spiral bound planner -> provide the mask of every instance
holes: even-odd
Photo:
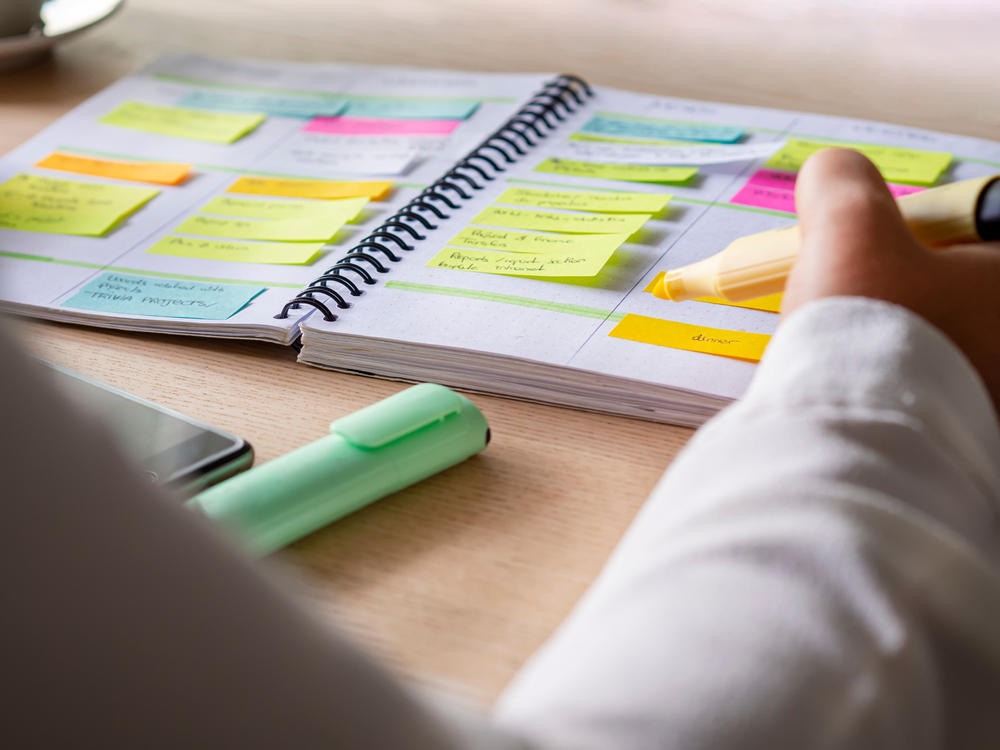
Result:
[[[0,307],[18,314],[133,331],[250,339],[295,346],[305,364],[399,380],[437,382],[460,389],[695,426],[744,391],[778,323],[779,296],[732,305],[713,297],[669,304],[647,292],[660,273],[711,255],[739,236],[793,224],[795,173],[811,152],[830,144],[858,148],[875,162],[895,195],[1000,171],[1000,144],[955,135],[852,119],[656,96],[594,86],[572,75],[483,73],[176,56],[159,61],[101,92],[0,160]]]

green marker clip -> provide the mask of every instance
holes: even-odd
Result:
[[[465,460],[485,448],[490,436],[486,418],[470,400],[441,385],[420,384],[331,423],[331,435],[227,480],[194,496],[188,503],[233,532],[255,552],[263,555],[286,545],[374,501]]]

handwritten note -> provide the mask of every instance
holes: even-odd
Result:
[[[490,206],[473,218],[472,223],[511,228],[570,233],[621,233],[630,234],[636,231],[650,218],[649,214],[608,215],[602,214],[571,214],[508,208],[497,206]]]
[[[756,171],[744,186],[730,199],[731,203],[745,205],[791,213],[795,213],[794,190],[797,177],[796,173],[767,169]],[[926,189],[918,186],[886,183],[890,191],[896,198]]]
[[[563,253],[610,254],[628,239],[628,234],[573,235],[569,234],[530,233],[474,227],[468,227],[450,240],[449,244],[468,247],[510,252],[522,252],[538,254]]]
[[[605,164],[558,158],[549,158],[537,166],[534,171],[550,173],[576,177],[656,183],[683,184],[689,182],[697,173],[697,167],[661,166],[619,164]]]
[[[272,200],[223,196],[218,196],[202,207],[200,212],[236,217],[267,219],[282,219],[331,220],[345,222],[353,220],[368,202],[368,198],[354,198],[331,200]]]
[[[644,145],[638,144],[567,141],[554,156],[585,161],[607,163],[659,165],[706,165],[739,162],[769,157],[784,145],[783,141],[729,145],[705,145],[697,144],[675,145]]]
[[[311,120],[303,128],[305,132],[309,132],[342,135],[448,135],[460,124],[462,120],[430,119],[391,119],[344,116],[336,117],[318,117]]]
[[[156,105],[135,101],[128,101],[98,120],[103,123],[157,134],[220,143],[232,143],[252,131],[267,118],[265,114],[238,114]]]
[[[60,152],[56,152],[38,162],[36,166],[49,169],[129,181],[143,182],[167,185],[176,185],[184,181],[190,172],[192,165],[184,163],[144,161],[125,161],[81,156]]]
[[[243,308],[267,288],[235,284],[208,283],[106,272],[84,285],[74,296],[62,303],[62,307],[130,316],[136,315],[177,318],[216,320],[227,319]]]
[[[357,197],[366,197],[377,201],[386,197],[393,186],[391,181],[366,181],[362,182],[266,178],[244,176],[238,179],[226,191],[230,193],[255,194],[272,196],[320,199],[335,199]]]
[[[834,146],[857,150],[869,158],[876,166],[887,181],[927,186],[934,185],[953,160],[950,153],[917,150],[872,144],[848,143],[826,143],[798,140],[789,140],[785,146],[771,157],[766,164],[769,167],[791,171],[797,171],[809,156],[821,149]]]
[[[473,114],[480,104],[479,100],[414,98],[384,99],[373,98],[369,99],[351,99],[346,114],[353,117],[430,120],[434,119],[451,120],[465,120]]]
[[[177,106],[206,110],[259,113],[267,115],[306,119],[318,116],[335,116],[345,112],[349,103],[343,98],[319,96],[298,97],[288,96],[248,95],[220,92],[193,91],[185,95],[177,102]]]
[[[135,211],[160,192],[156,189],[118,186],[41,177],[21,173],[0,185],[0,228],[39,232],[89,236],[103,236],[124,218]]]
[[[673,195],[626,192],[588,192],[545,190],[522,188],[509,188],[497,198],[497,203],[583,211],[614,213],[637,213],[654,214],[660,212],[667,204]]]
[[[590,119],[582,128],[582,132],[614,136],[639,137],[637,138],[712,142],[723,143],[736,143],[744,134],[744,129],[740,127],[693,123],[681,123],[651,118],[629,118],[611,115],[599,115]]]
[[[173,230],[178,233],[241,239],[294,242],[328,242],[344,224],[344,219],[336,217],[332,219],[311,217],[307,218],[266,220],[215,217],[202,214],[198,214],[187,219]]]
[[[761,357],[770,339],[770,335],[698,326],[634,314],[627,314],[608,335],[612,337],[654,345],[757,362]]]
[[[432,267],[454,270],[517,276],[590,277],[599,273],[613,252],[597,252],[583,251],[539,254],[494,252],[486,250],[469,250],[451,247],[446,247],[425,265]]]
[[[323,243],[285,242],[245,242],[201,239],[186,237],[167,236],[146,249],[146,253],[232,262],[275,264],[302,265],[311,263],[323,247]]]

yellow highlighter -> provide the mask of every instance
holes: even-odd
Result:
[[[651,291],[657,297],[668,300],[682,301],[703,297],[716,297],[734,303],[780,292],[795,261],[800,242],[798,225],[787,228],[760,233],[737,239],[722,251],[704,260],[665,273]],[[986,241],[1000,241],[1000,174],[948,184],[898,198],[897,202],[905,222],[920,241],[930,246]]]

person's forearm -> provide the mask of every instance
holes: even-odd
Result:
[[[498,704],[498,720],[535,736],[581,748],[692,747],[907,748],[958,746],[977,710],[975,683],[955,681],[963,666],[954,651],[968,648],[979,661],[983,680],[1000,665],[991,633],[1000,617],[1000,587],[989,559],[996,556],[999,438],[989,399],[971,368],[942,336],[902,309],[860,299],[815,302],[780,329],[747,397],[700,432],[666,475],[599,579],[566,623],[514,682]]]

